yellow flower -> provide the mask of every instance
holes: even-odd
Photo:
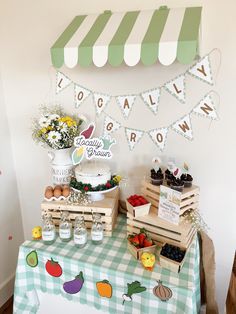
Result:
[[[43,132],[44,134],[47,132],[47,128],[43,128],[40,130],[42,134]]]
[[[120,175],[116,175],[113,179],[116,183],[119,183],[121,180],[122,179]]]
[[[53,130],[53,127],[49,126],[47,127],[47,131],[49,131]]]

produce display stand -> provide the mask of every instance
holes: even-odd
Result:
[[[100,201],[93,202],[87,205],[73,205],[69,204],[65,201],[50,201],[52,202],[44,201],[41,204],[42,215],[46,211],[51,214],[54,223],[58,228],[60,220],[61,211],[69,211],[69,216],[73,224],[76,216],[80,215],[84,215],[86,227],[91,230],[92,224],[92,213],[100,213],[102,220],[104,228],[104,236],[112,236],[112,233],[115,227],[116,222],[118,213],[119,192],[119,188],[116,189],[106,194],[105,195],[104,199]]]

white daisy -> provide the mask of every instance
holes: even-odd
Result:
[[[58,132],[54,131],[50,131],[48,134],[48,139],[51,144],[54,144],[58,142],[61,138],[61,134]]]
[[[48,116],[48,120],[50,121],[59,119],[61,117],[57,114],[51,114]]]
[[[66,133],[68,130],[67,124],[63,122],[59,122],[58,130],[63,133]]]
[[[44,116],[43,116],[39,119],[39,123],[40,127],[45,128],[43,127],[48,127],[50,123],[50,121]]]

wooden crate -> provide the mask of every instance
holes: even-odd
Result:
[[[148,214],[150,209],[151,203],[149,203],[144,205],[133,207],[126,199],[126,203],[127,211],[133,215],[135,217],[143,216]]]
[[[74,223],[75,217],[82,214],[84,215],[86,227],[91,230],[92,224],[92,213],[100,213],[102,220],[104,228],[104,236],[112,236],[112,231],[114,230],[118,213],[119,194],[119,190],[117,187],[114,191],[104,194],[105,198],[103,200],[95,202],[85,206],[71,205],[66,203],[66,201],[50,201],[52,202],[44,201],[41,203],[41,207],[42,213],[45,211],[51,213],[55,226],[58,227],[60,221],[61,211],[68,211],[70,214],[70,218],[73,224]]]
[[[127,234],[134,233],[138,233],[141,228],[145,228],[148,232],[153,240],[164,243],[167,242],[174,245],[180,245],[186,249],[190,244],[192,239],[196,232],[195,228],[191,224],[186,222],[181,219],[179,225],[175,225],[164,220],[157,216],[156,208],[151,207],[149,215],[144,216],[140,217],[135,217],[128,212],[127,215]]]
[[[127,247],[130,252],[135,258],[135,259],[140,260],[142,255],[142,253],[147,252],[149,252],[155,254],[157,250],[157,244],[151,245],[153,246],[138,249],[127,240]]]
[[[179,273],[185,262],[188,251],[188,249],[181,247],[183,246],[178,245],[181,249],[185,251],[185,255],[182,261],[180,262],[175,261],[166,257],[166,256],[161,255],[161,250],[159,256],[159,260],[160,266],[173,272],[178,273]]]
[[[180,215],[184,214],[185,211],[198,209],[199,200],[199,196],[200,190],[198,186],[193,185],[192,187],[188,188],[184,188],[183,193],[182,191],[180,210]],[[143,181],[142,184],[142,190],[141,188],[142,193],[147,200],[152,204],[152,208],[158,212],[159,201],[160,193],[160,186],[156,186],[147,181]]]

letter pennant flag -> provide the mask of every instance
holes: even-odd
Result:
[[[128,118],[134,103],[136,98],[136,95],[128,95],[126,96],[117,96],[116,98],[117,102],[120,107],[123,114],[126,119]]]
[[[113,132],[118,130],[121,126],[121,124],[112,118],[108,115],[106,115],[104,122],[104,135],[107,135],[113,133]]]
[[[209,55],[208,55],[204,57],[188,70],[187,72],[193,76],[211,85],[213,85],[213,79],[211,69],[211,67]]]
[[[193,138],[192,126],[191,125],[190,115],[189,114],[185,116],[177,121],[171,126],[173,130],[190,140],[194,139]]]
[[[185,94],[186,96],[185,89],[185,74],[181,75],[168,82],[164,85],[164,88],[172,95],[178,99],[181,103],[185,103]]]
[[[74,93],[75,103],[75,107],[78,108],[83,101],[91,94],[91,91],[87,89],[86,89],[83,87],[76,84],[74,84]]]
[[[207,94],[197,105],[193,110],[193,114],[194,113],[201,116],[209,118],[212,120],[219,120],[217,112],[215,108],[214,102],[210,94]]]
[[[163,151],[165,147],[166,140],[168,132],[168,128],[161,128],[157,129],[154,129],[149,131],[148,133],[153,142],[158,146],[161,151]]]
[[[98,93],[94,93],[94,101],[96,109],[97,116],[98,115],[102,114],[101,113],[109,102],[111,98],[111,96],[104,94]]]
[[[158,89],[155,89],[141,93],[141,96],[144,102],[148,107],[154,114],[157,114],[158,110],[160,95],[160,88],[156,88]]]
[[[71,84],[72,81],[65,75],[62,73],[58,71],[56,75],[56,94],[58,94],[60,92],[64,89]]]
[[[139,130],[135,129],[125,128],[125,132],[126,134],[127,140],[129,147],[130,150],[133,150],[135,146],[140,140],[143,137],[144,131]]]

